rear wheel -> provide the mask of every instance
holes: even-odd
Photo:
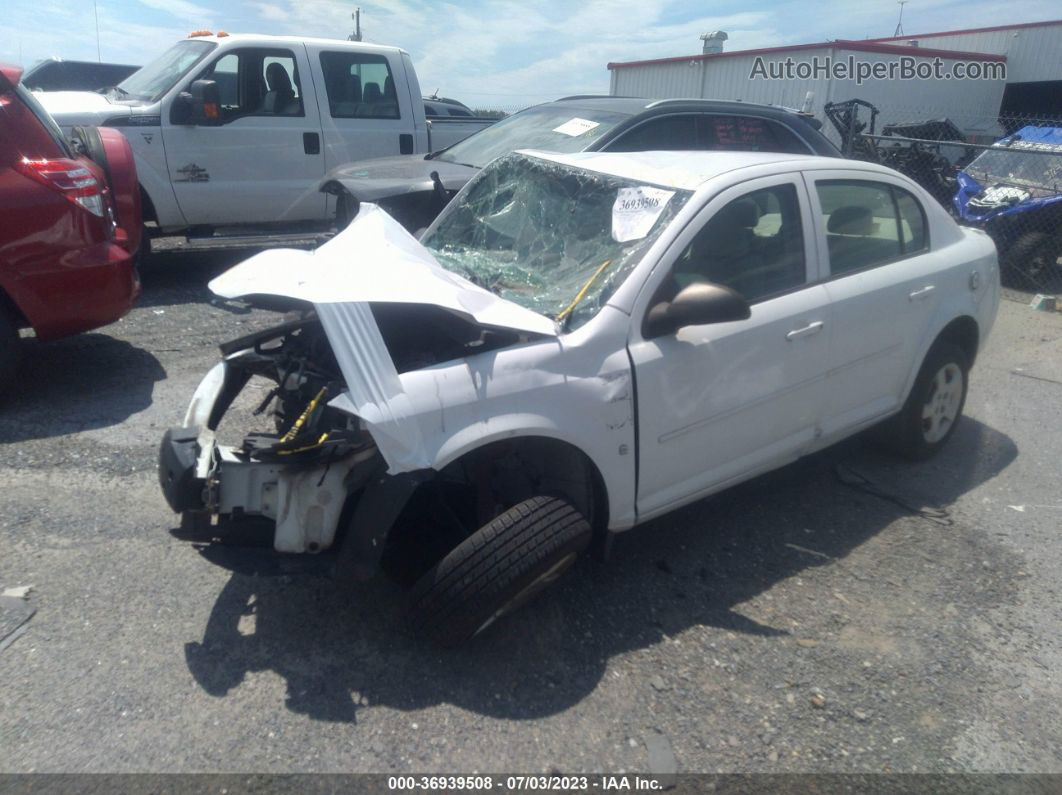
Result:
[[[539,496],[523,501],[472,534],[423,575],[413,588],[410,611],[415,630],[446,646],[456,646],[483,631],[499,618],[517,609],[559,578],[589,544],[592,535],[589,523],[571,504],[560,498]]]
[[[0,392],[4,391],[18,367],[22,356],[22,346],[19,336],[18,328],[6,310],[0,306]]]
[[[969,364],[965,352],[959,347],[947,342],[939,342],[929,351],[902,411],[890,424],[886,438],[890,446],[898,453],[912,460],[925,460],[938,453],[953,433],[962,413],[967,393]]]

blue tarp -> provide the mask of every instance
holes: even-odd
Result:
[[[1014,135],[1004,139],[999,143],[1005,146],[1008,142],[1015,141],[1043,144],[1062,149],[1062,127],[1049,127],[1027,126],[1017,131]]]

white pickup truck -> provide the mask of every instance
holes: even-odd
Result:
[[[132,144],[142,187],[145,221],[155,221],[161,234],[185,233],[196,238],[223,235],[303,233],[332,223],[335,198],[317,190],[321,179],[333,167],[356,160],[439,150],[490,124],[492,120],[462,117],[427,120],[418,79],[409,55],[400,48],[326,39],[223,34],[191,37],[178,43],[106,93],[46,92],[37,96],[65,131],[82,124],[121,128]]]

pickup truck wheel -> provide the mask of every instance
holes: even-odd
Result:
[[[21,360],[23,350],[17,326],[6,311],[0,306],[0,393],[5,391]]]
[[[967,393],[969,363],[963,349],[949,343],[938,341],[928,353],[902,411],[891,424],[887,438],[892,448],[905,457],[916,461],[925,460],[936,454],[946,443],[953,433],[962,413]]]
[[[588,545],[592,534],[589,523],[571,504],[560,498],[540,496],[523,501],[499,516],[464,540],[423,576],[412,589],[410,612],[415,630],[444,646],[456,646],[485,630],[497,619],[525,604],[559,577]]]

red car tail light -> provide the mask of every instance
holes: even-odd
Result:
[[[93,214],[102,217],[106,214],[102,187],[91,171],[76,161],[64,158],[35,160],[23,159],[17,165],[18,170],[26,176],[57,190],[68,198]]]

